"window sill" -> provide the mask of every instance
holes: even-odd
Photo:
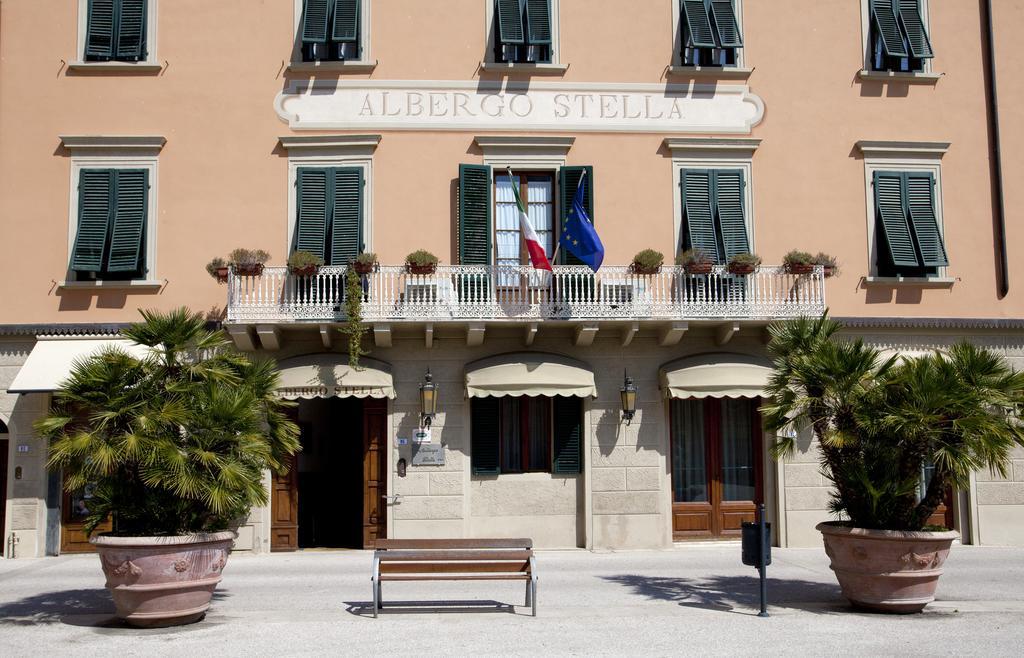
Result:
[[[342,61],[302,62],[292,62],[288,67],[288,72],[300,73],[333,72],[368,73],[374,71],[378,63],[378,60],[347,60]]]
[[[707,67],[691,66],[671,65],[667,71],[670,76],[710,79],[731,79],[744,80],[748,79],[755,69],[751,68],[727,67]]]
[[[941,73],[911,72],[896,72],[880,71],[860,70],[857,75],[860,80],[869,81],[881,81],[900,82],[914,84],[935,85],[945,75]]]
[[[69,281],[65,280],[60,282],[57,286],[59,290],[130,290],[143,292],[146,291],[155,291],[161,289],[166,283],[158,280],[105,281]]]
[[[561,75],[565,73],[569,67],[569,64],[540,63],[518,63],[490,62],[482,61],[480,64],[480,70],[491,72],[502,72],[531,73],[539,75]]]
[[[91,62],[79,61],[69,63],[67,67],[69,71],[112,71],[125,72],[130,71],[144,73],[158,73],[163,69],[163,65],[157,62],[140,62],[136,63],[128,62]]]
[[[868,276],[863,278],[863,287],[909,287],[928,288],[947,289],[952,288],[957,279],[950,277],[886,277]]]

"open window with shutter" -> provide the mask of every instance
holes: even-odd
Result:
[[[145,256],[145,243],[149,196],[149,171],[144,169],[84,169],[79,173],[78,218],[69,267],[81,280],[129,280],[143,277],[146,271]]]
[[[533,396],[472,398],[471,403],[471,462],[473,475],[490,475],[533,472],[545,472],[568,475],[582,473],[584,436],[583,425],[582,400],[577,397],[545,396]]]
[[[147,29],[149,6],[149,0],[87,0],[84,57],[85,61],[102,62],[118,61],[125,62],[141,62],[147,60]]]
[[[363,24],[362,17],[364,0],[302,0],[302,12],[299,30],[303,62],[360,60],[363,53],[362,40]]]
[[[683,250],[700,249],[709,255],[716,264],[724,264],[733,256],[751,251],[745,206],[745,183],[743,171],[738,169],[683,169],[680,176],[683,224],[681,233]]]
[[[939,268],[949,265],[946,249],[937,218],[935,180],[930,172],[875,171],[873,177],[876,223],[875,231],[878,257],[877,268],[879,276],[898,276],[913,277],[936,276]]]
[[[740,13],[737,6],[737,0],[680,0],[680,26],[681,42],[680,61],[683,66],[738,66],[739,49],[743,47],[743,40],[740,26]]]
[[[302,167],[297,170],[296,181],[296,219],[293,250],[307,251],[321,257],[327,265],[345,265],[357,256],[363,249],[363,215],[364,173],[362,167],[336,167],[322,168]]]
[[[923,3],[928,0],[867,0],[869,15],[868,57],[872,71],[920,72],[925,70],[927,60],[934,57],[926,25]]]
[[[493,28],[494,58],[495,62],[518,63],[551,63],[554,40],[554,29],[552,0],[492,0],[494,4],[493,9]]]

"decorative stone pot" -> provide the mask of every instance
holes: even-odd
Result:
[[[939,532],[877,530],[850,527],[837,522],[826,522],[817,524],[816,529],[822,533],[825,549],[845,597],[856,606],[885,612],[902,613],[920,612],[928,603],[934,601],[937,584],[953,540],[960,536],[954,531]]]
[[[106,586],[111,592],[116,608],[117,616],[134,626],[155,627],[188,624],[201,619],[207,612],[213,592],[220,580],[235,533],[226,531],[181,536],[137,537],[95,536],[90,541],[96,546],[106,578]]]

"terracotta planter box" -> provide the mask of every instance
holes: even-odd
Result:
[[[691,263],[693,264],[684,265],[684,270],[687,274],[696,275],[703,275],[710,274],[714,267],[714,263]]]
[[[433,274],[436,270],[436,264],[424,265],[417,265],[410,263],[406,263],[406,268],[409,273],[417,275],[426,275]]]
[[[747,265],[731,265],[726,268],[730,274],[737,275],[747,275],[752,274],[755,270],[757,266]]]
[[[809,264],[793,263],[784,265],[786,271],[791,274],[800,275],[804,275],[812,273],[814,269],[814,264]]]
[[[318,270],[318,265],[311,265],[306,267],[298,268],[294,268],[290,269],[291,274],[295,276],[312,276],[316,274]]]
[[[229,268],[225,266],[225,267],[216,268],[216,278],[219,283],[226,283],[228,279],[229,273]]]
[[[835,266],[823,266],[824,274],[824,278],[831,278],[835,273]]]
[[[235,265],[234,268],[236,275],[251,276],[259,276],[263,274],[264,264],[260,263],[255,264]]]
[[[187,624],[200,620],[207,612],[213,592],[220,580],[235,533],[226,531],[182,536],[134,537],[96,536],[89,541],[96,546],[106,578],[106,585],[113,597],[117,616],[133,626],[154,627]]]
[[[653,275],[658,274],[661,270],[660,266],[651,268],[647,267],[643,267],[635,263],[631,264],[631,269],[634,274],[643,275]]]
[[[815,526],[822,534],[826,553],[845,597],[856,606],[880,611],[896,613],[917,613],[935,599],[935,591],[953,540],[959,537],[959,533],[952,531],[937,532],[876,530],[850,527],[836,522],[824,522]]]
[[[362,263],[355,261],[357,262],[353,262],[352,266],[355,272],[361,275],[364,275],[372,273],[375,267],[376,263]]]

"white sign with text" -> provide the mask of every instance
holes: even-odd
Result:
[[[447,81],[294,81],[276,97],[275,110],[295,130],[349,129],[406,130],[504,130],[699,133],[748,133],[763,119],[764,103],[744,85],[704,85],[576,83],[506,83]]]

